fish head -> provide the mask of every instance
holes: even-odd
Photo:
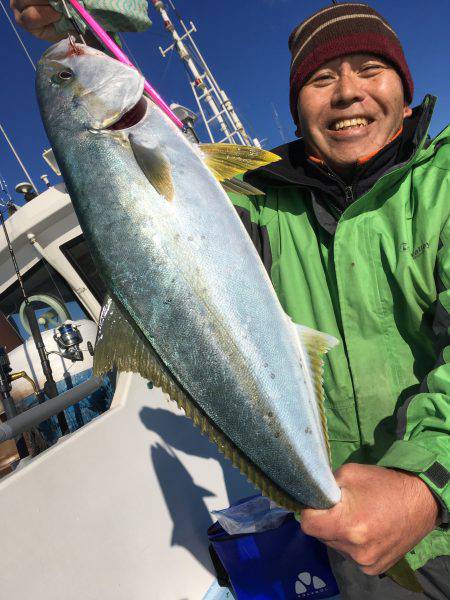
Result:
[[[51,47],[44,53],[38,65],[36,83],[37,95],[44,124],[53,130],[57,128],[65,134],[80,131],[98,132],[112,127],[126,115],[132,119],[133,109],[146,104],[143,97],[144,79],[135,69],[120,62],[93,48],[65,39]]]

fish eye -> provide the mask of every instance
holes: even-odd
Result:
[[[70,70],[65,69],[57,72],[51,78],[52,82],[59,85],[63,84],[69,81],[73,78],[74,75],[72,71]]]
[[[59,79],[63,80],[63,81],[71,79],[73,77],[73,73],[71,71],[65,70],[64,71],[60,71],[57,75]]]

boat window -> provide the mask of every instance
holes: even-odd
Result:
[[[91,319],[63,278],[47,263],[41,261],[23,275],[24,288],[35,310],[41,331],[55,328],[66,320]],[[19,284],[15,283],[6,290],[0,297],[0,309],[22,338],[24,341],[30,337],[29,325],[24,312],[25,306]]]
[[[106,294],[106,287],[97,270],[93,259],[83,235],[80,235],[60,247],[62,252],[86,284],[99,303],[103,304],[104,298]]]

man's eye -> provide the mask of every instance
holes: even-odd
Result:
[[[330,74],[325,74],[315,77],[312,81],[312,83],[323,83],[331,80],[332,79],[332,75]]]
[[[374,74],[384,68],[383,67],[382,65],[367,65],[360,70],[361,73],[364,73],[370,75],[370,74]]]

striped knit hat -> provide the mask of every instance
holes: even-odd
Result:
[[[413,95],[413,82],[399,39],[394,31],[384,18],[368,5],[360,3],[338,3],[318,11],[295,28],[289,38],[289,48],[292,54],[290,74],[290,107],[294,121],[298,126],[298,97],[301,87],[313,73],[325,63],[343,55],[355,53],[365,53],[378,55],[391,63],[402,78],[406,102],[411,103]]]

